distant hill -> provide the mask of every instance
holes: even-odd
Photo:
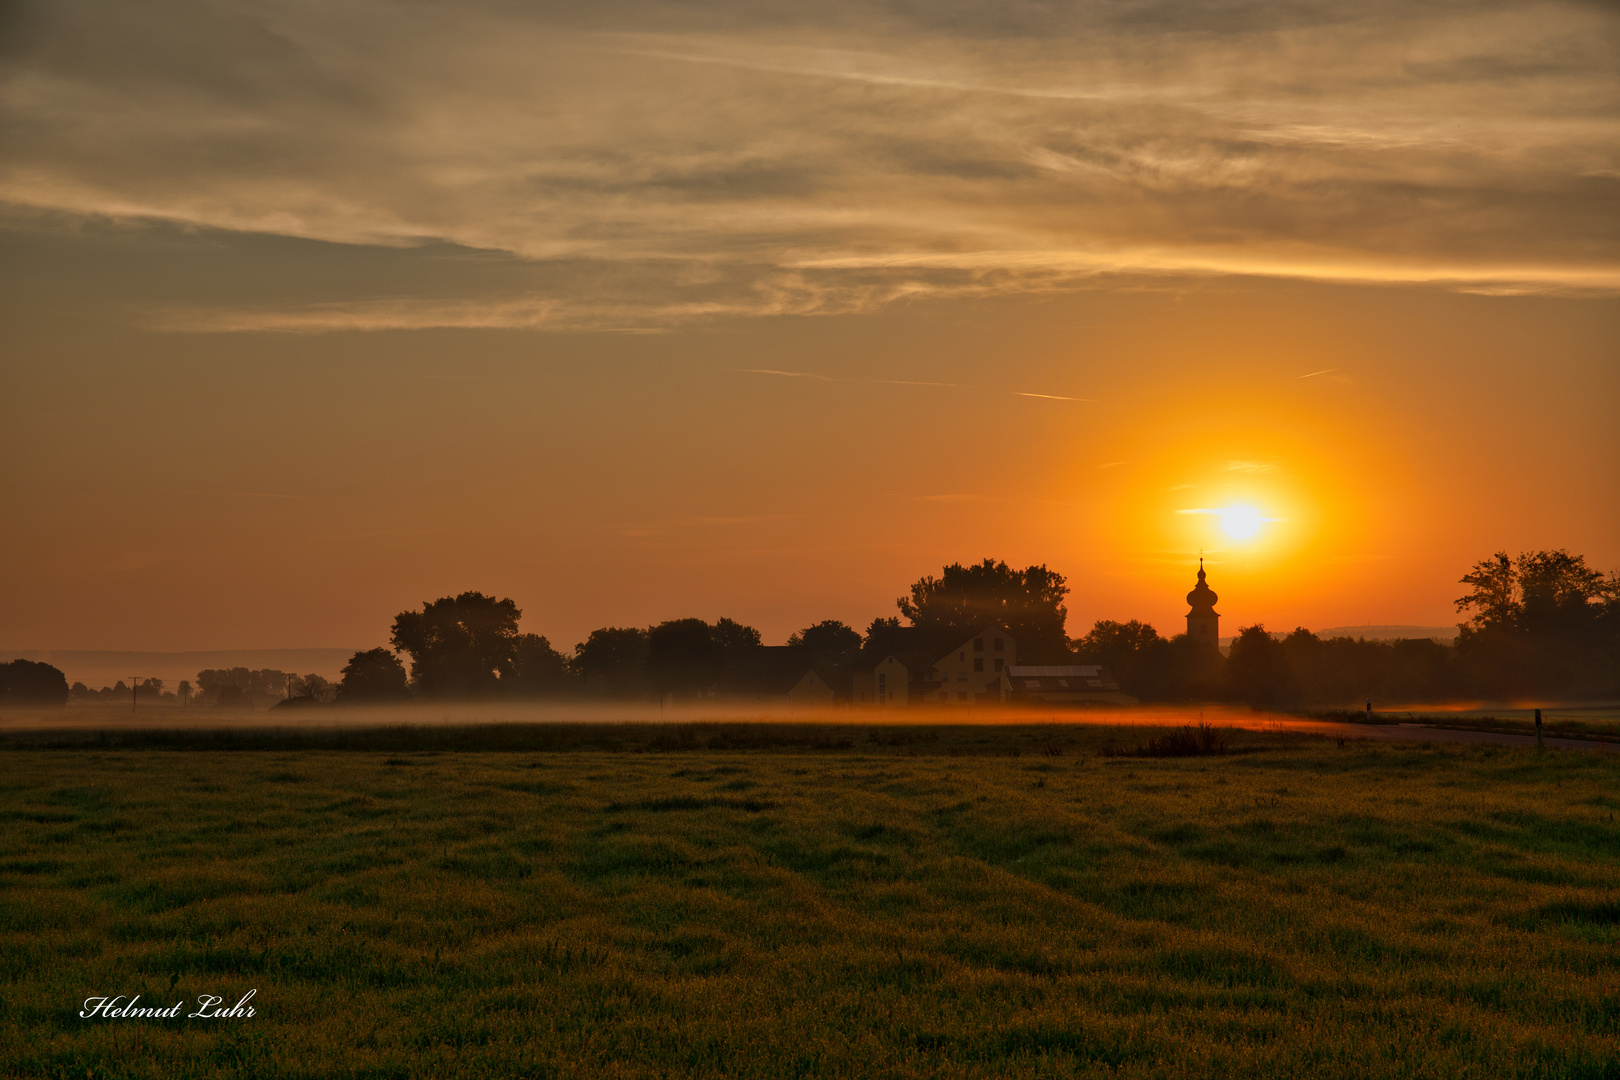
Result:
[[[1367,625],[1334,627],[1313,631],[1321,639],[1338,637],[1361,638],[1371,641],[1380,641],[1427,638],[1446,643],[1453,641],[1458,635],[1457,626]]]
[[[66,650],[28,650],[0,651],[0,661],[23,659],[46,662],[63,671],[69,683],[82,682],[92,689],[115,685],[120,679],[128,683],[131,677],[162,679],[169,690],[182,680],[195,681],[200,670],[238,667],[279,670],[298,675],[316,674],[335,681],[356,649],[262,649],[176,652]]]
[[[1323,639],[1338,638],[1342,637],[1372,641],[1390,641],[1404,639],[1429,639],[1448,644],[1454,641],[1458,633],[1456,626],[1370,625],[1344,626],[1313,630],[1317,637]],[[1222,637],[1219,645],[1224,649],[1230,646],[1234,638]],[[1286,636],[1286,632],[1273,632],[1271,636],[1280,640]]]

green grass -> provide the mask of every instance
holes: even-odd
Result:
[[[1000,728],[877,731],[803,747],[724,751],[692,738],[681,748],[553,751],[0,749],[0,1074],[19,1077],[936,1076],[1620,1077],[1620,756],[1478,747],[1397,746],[1239,733],[1226,757],[1100,758],[1098,749],[1151,736],[1151,730]],[[155,1004],[253,989],[259,1014],[245,1021],[78,1020],[86,996],[138,992]]]

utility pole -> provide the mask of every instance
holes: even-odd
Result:
[[[1542,712],[1540,708],[1534,709],[1534,717],[1536,737],[1536,743],[1538,751],[1542,750],[1543,746]]]
[[[132,708],[132,712],[136,711],[138,703],[139,676],[131,676]]]

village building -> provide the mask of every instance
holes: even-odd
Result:
[[[886,631],[865,646],[854,667],[850,701],[855,708],[922,704],[962,705],[1008,701],[1005,671],[1016,664],[1016,642],[1003,626],[991,624],[966,634],[959,628],[904,627]]]
[[[728,655],[725,670],[715,692],[718,697],[745,698],[793,706],[830,707],[837,698],[836,688],[828,674],[817,668],[801,648],[789,646],[754,646]]]
[[[1085,705],[1102,704],[1125,705],[1138,703],[1136,698],[1123,692],[1105,668],[1099,665],[1025,665],[1005,668],[1003,694],[1007,701],[1056,705]]]

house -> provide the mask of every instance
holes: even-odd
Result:
[[[816,667],[800,648],[789,646],[756,646],[727,654],[725,670],[716,689],[717,696],[771,701],[790,705],[831,706],[835,700],[835,688],[827,674]]]
[[[1093,704],[1135,704],[1138,699],[1122,692],[1106,669],[1098,665],[1011,665],[1004,669],[1002,691],[1008,700],[1027,703],[1088,705]]]
[[[1016,663],[1016,643],[1003,626],[990,624],[968,633],[959,628],[903,627],[884,632],[864,647],[854,667],[850,701],[855,708],[922,704],[962,705],[1005,701],[1004,672]]]

